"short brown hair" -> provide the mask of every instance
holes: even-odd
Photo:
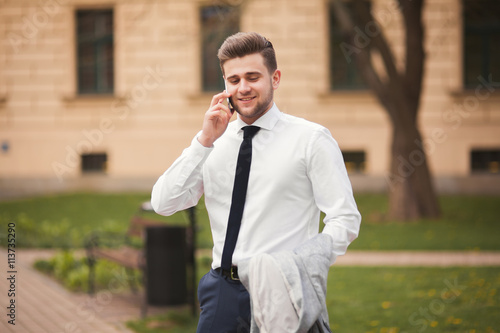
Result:
[[[217,55],[219,59],[222,72],[224,76],[223,66],[226,61],[231,59],[243,57],[251,54],[258,53],[262,55],[264,59],[264,63],[271,75],[277,68],[277,64],[275,51],[271,42],[263,36],[255,32],[240,32],[228,37],[220,47]]]

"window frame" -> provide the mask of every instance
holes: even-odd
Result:
[[[83,174],[106,174],[108,169],[108,165],[109,157],[106,152],[94,152],[90,153],[82,153],[80,156],[80,172]]]
[[[467,15],[468,9],[467,3],[477,5],[477,3],[466,0],[462,0],[462,10],[461,14],[463,23],[462,32],[463,43],[462,43],[463,65],[462,83],[463,89],[468,90],[476,88],[478,83],[478,77],[488,78],[491,73],[492,75],[491,66],[495,61],[490,40],[494,36],[500,39],[500,19],[494,20],[483,19],[485,20],[468,21],[467,19],[471,14]],[[467,68],[470,63],[476,64],[478,62],[469,60],[473,56],[467,42],[469,40],[476,40],[479,38],[481,42],[481,50],[479,54],[480,62],[478,68],[473,68],[473,70],[479,69],[479,70],[474,77],[468,77],[470,70],[468,72]],[[493,80],[494,78],[499,75],[493,75]],[[499,69],[497,74],[500,74],[500,67]],[[500,49],[498,52],[500,55]],[[498,8],[500,11],[500,6]]]
[[[96,95],[103,96],[115,95],[115,67],[116,61],[114,39],[115,41],[115,9],[108,7],[104,8],[76,8],[74,12],[75,24],[75,54],[76,94],[80,96]],[[95,30],[98,23],[103,24],[104,20],[108,19],[112,28],[104,34],[96,36],[82,34],[80,30],[80,21],[84,13],[94,13],[93,21]],[[84,64],[82,46],[84,43],[90,43],[94,49],[94,54],[92,58],[92,64],[89,66]],[[94,78],[93,83],[90,87],[85,87],[83,83],[83,72],[86,66],[91,67],[92,73]],[[106,60],[106,52],[111,53],[110,60]],[[109,17],[104,18],[105,14]],[[107,47],[111,48],[106,50]]]
[[[471,174],[479,174],[500,175],[500,147],[493,148],[474,148],[470,150],[469,156],[470,160],[469,165]]]
[[[200,61],[201,71],[200,86],[202,92],[209,93],[224,90],[224,83],[217,55],[217,50],[225,39],[229,36],[240,31],[241,21],[241,10],[239,6],[223,5],[216,5],[208,4],[199,7],[200,41]],[[230,21],[227,25],[221,24],[219,32],[211,29],[205,25],[205,10],[212,10],[212,15],[219,17],[220,22],[224,23],[224,15],[235,15],[235,17],[229,17],[229,20],[233,19],[237,20],[237,24],[229,29],[224,29],[231,25]],[[207,48],[207,42],[212,43]],[[207,37],[214,39],[207,41]]]
[[[328,15],[329,19],[328,24],[328,31],[329,57],[328,61],[329,67],[329,91],[332,92],[351,91],[358,92],[364,92],[370,89],[368,85],[364,80],[354,61],[347,63],[347,59],[341,53],[340,46],[344,41],[338,28],[335,29],[335,16],[333,13],[333,6],[330,0],[328,2]],[[338,81],[335,79],[338,75],[337,69],[345,69],[347,80],[345,81]],[[344,3],[348,8],[349,12],[352,13],[352,1],[348,1]],[[339,61],[335,61],[339,59],[346,65],[339,67]],[[366,2],[366,5],[370,6],[371,2]],[[335,58],[335,54],[341,55]]]
[[[365,174],[367,170],[367,154],[365,150],[361,149],[346,149],[341,151],[342,155],[346,169],[349,174]]]

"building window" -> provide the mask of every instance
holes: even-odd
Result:
[[[77,81],[79,94],[112,94],[114,90],[114,58],[113,35],[113,12],[110,8],[105,10],[77,10],[76,15],[77,67]]]
[[[224,84],[217,54],[218,50],[225,39],[229,36],[238,32],[239,28],[240,14],[239,7],[235,6],[207,6],[201,8],[200,16],[201,22],[202,50],[202,89],[207,92],[220,91],[224,90]]]
[[[343,151],[342,153],[344,160],[345,165],[348,172],[349,173],[363,173],[365,172],[366,162],[366,155],[364,151]]]
[[[90,154],[81,154],[81,169],[82,173],[86,173],[105,172],[107,168],[107,153],[94,153]]]
[[[500,81],[500,1],[496,0],[463,0],[464,52],[464,87],[470,89],[476,88],[478,84],[478,76],[488,80],[491,75],[493,81]]]
[[[500,149],[476,149],[471,151],[470,159],[471,163],[471,173],[481,173],[500,174]]]
[[[349,51],[350,44],[344,41],[342,34],[338,25],[332,4],[330,7],[330,11],[329,15],[330,19],[330,65],[330,90],[366,90],[368,87],[361,75],[355,63],[352,52]],[[358,16],[355,11],[352,2],[345,2],[344,4],[347,8],[354,22],[355,26],[362,26],[359,22]],[[363,5],[370,6],[370,2],[364,2]]]

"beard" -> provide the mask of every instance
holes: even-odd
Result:
[[[266,95],[261,95],[262,99],[251,109],[243,112],[238,105],[234,102],[233,97],[229,98],[232,106],[235,111],[242,116],[248,118],[254,118],[259,116],[265,113],[270,107],[271,102],[272,104],[274,91],[271,85]]]

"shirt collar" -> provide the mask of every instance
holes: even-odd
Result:
[[[257,126],[263,129],[268,130],[272,130],[280,118],[282,114],[274,102],[273,106],[262,116],[253,123],[252,126]],[[236,126],[238,132],[242,128],[249,125],[242,120],[241,120],[239,115],[237,115]]]

